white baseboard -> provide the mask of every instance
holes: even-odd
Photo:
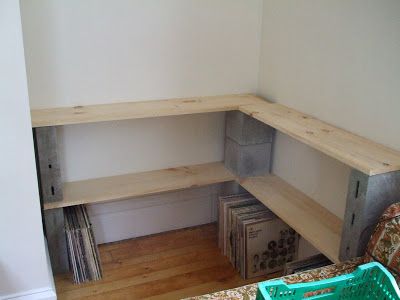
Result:
[[[216,205],[219,187],[217,184],[213,186],[209,186],[167,193],[128,200],[102,204],[89,205],[89,213],[97,243],[101,244],[148,235],[173,230],[209,223],[216,220]]]
[[[0,299],[4,299],[23,300],[56,300],[57,298],[56,293],[54,289],[50,287],[46,288],[42,288],[30,290],[18,293],[8,295],[4,296],[1,296]]]

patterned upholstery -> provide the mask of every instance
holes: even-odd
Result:
[[[334,264],[327,266],[315,269],[294,274],[279,278],[279,279],[283,279],[286,283],[292,283],[307,282],[329,278],[344,274],[353,272],[356,267],[362,263],[362,258],[355,258],[344,263]],[[205,295],[188,298],[186,299],[188,300],[254,300],[256,296],[258,286],[257,283],[252,284],[228,290],[222,291],[217,292]]]
[[[396,203],[387,208],[379,220],[368,244],[366,253],[364,258],[364,262],[377,261],[386,267],[393,275],[399,284],[400,280],[400,203]]]

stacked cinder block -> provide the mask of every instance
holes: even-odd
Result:
[[[244,177],[264,175],[270,172],[271,164],[271,156],[273,139],[275,129],[239,111],[231,111],[226,113],[226,125],[225,148],[225,157],[224,161],[226,167],[240,177]]]
[[[342,230],[342,234],[339,259],[343,261],[359,256],[364,255],[370,238],[383,211],[392,204],[400,201],[400,171],[391,172],[370,176],[359,171],[353,169],[350,175],[348,187],[345,215]]]
[[[35,148],[38,176],[40,197],[43,203],[61,201],[63,198],[61,173],[57,147],[57,138],[56,127],[41,127],[34,129]],[[69,266],[66,239],[64,229],[64,213],[62,208],[43,211],[44,218],[45,233],[48,245],[50,259],[52,267],[54,273],[64,273],[69,270]]]

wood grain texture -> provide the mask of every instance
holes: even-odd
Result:
[[[245,113],[270,126],[342,162],[343,163],[368,175],[374,175],[393,171],[400,170],[400,152],[374,142],[345,130],[336,127],[319,120],[313,117],[279,104],[267,102],[260,98],[258,102],[254,104],[241,106],[240,110]]]
[[[201,226],[180,230],[99,246],[100,255],[103,262],[104,272],[103,280],[96,282],[80,285],[72,284],[70,273],[56,276],[55,280],[58,299],[178,299],[235,287],[258,281],[280,276],[280,273],[243,281],[230,264],[226,257],[222,256],[217,246],[216,224],[210,224]]]
[[[221,162],[210,163],[181,167],[131,174],[100,178],[71,182],[66,182],[63,189],[64,197],[62,201],[43,204],[45,210],[82,204],[89,204],[120,200],[141,196],[151,195],[166,192],[224,182],[235,180],[235,176],[225,168]]]
[[[280,218],[297,231],[302,236],[325,255],[334,262],[339,262],[339,249],[341,236],[342,222],[339,218],[313,200],[278,177],[274,175],[266,175],[268,176],[255,177],[244,179],[240,181],[241,185],[263,203]]]
[[[271,103],[252,95],[224,95],[226,96],[203,97],[137,102],[120,103],[32,110],[32,127],[39,127],[75,124],[132,119],[213,112],[239,110],[272,127],[338,160],[347,165],[368,175],[375,175],[400,170],[400,152],[389,148],[347,131],[326,123],[315,118],[279,104]]]
[[[239,106],[252,103],[255,97],[251,95],[225,95],[223,96],[197,97],[191,98],[174,99],[134,102],[130,102],[82,106],[41,109],[31,110],[32,124],[33,127],[55,126],[62,125],[78,124],[109,121],[155,117],[172,116],[191,114],[238,110]]]

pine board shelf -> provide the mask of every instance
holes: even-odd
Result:
[[[339,262],[339,250],[341,238],[342,224],[342,220],[297,189],[290,185],[280,178],[274,175],[268,175],[259,177],[252,177],[240,180],[240,185],[252,194],[264,204],[280,218],[293,228],[316,248],[334,262]]]
[[[121,103],[55,108],[32,110],[31,114],[33,127],[55,126],[98,122],[179,115],[239,110],[280,131],[340,161],[345,164],[370,176],[400,170],[400,152],[389,148],[347,131],[326,123],[315,118],[279,104],[271,103],[253,95],[226,95],[224,96],[202,97],[179,99],[173,99],[150,101]]]
[[[310,198],[275,175],[239,179],[234,175],[220,162],[203,164],[115,176],[64,183],[64,200],[45,204],[43,209],[47,210],[83,204],[92,204],[108,202],[161,193],[225,182],[236,180],[243,187],[256,197],[284,221],[292,227],[301,235],[334,262],[339,262],[338,255],[342,224],[340,219]]]
[[[90,204],[121,200],[142,196],[150,195],[219,183],[235,180],[235,176],[224,167],[223,163],[219,162],[211,163],[174,168],[131,174],[115,176],[64,183],[63,193],[64,197],[62,201],[43,204],[45,210],[83,204]]]
[[[334,158],[351,167],[371,176],[384,173],[400,170],[400,152],[389,148],[347,131],[336,127],[312,117],[282,105],[265,101],[260,99],[254,104],[241,106],[240,110],[245,113],[266,124]]]
[[[191,114],[215,112],[238,110],[240,105],[250,104],[258,99],[252,95],[225,95],[223,96],[216,96],[174,99],[134,102],[129,102],[83,106],[65,107],[43,109],[31,110],[32,126],[37,127],[54,126],[100,122],[122,120],[182,115]]]

